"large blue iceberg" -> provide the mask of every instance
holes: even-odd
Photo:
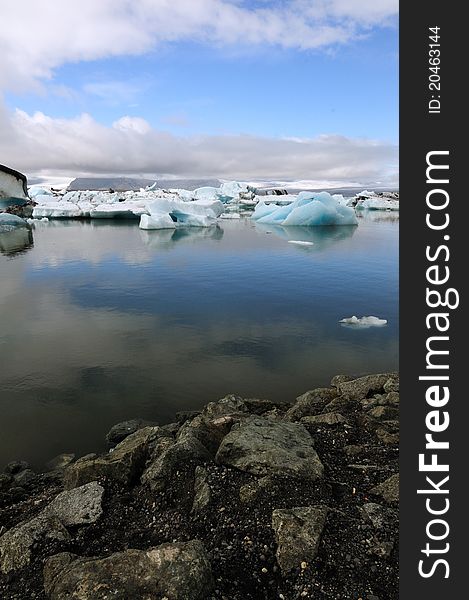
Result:
[[[327,192],[301,192],[293,202],[285,206],[279,206],[278,204],[262,201],[258,203],[251,218],[260,223],[287,226],[321,226],[344,225],[354,225],[358,224],[354,209],[339,203],[338,199]]]

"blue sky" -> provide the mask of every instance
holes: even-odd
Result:
[[[11,21],[10,38],[0,32],[0,50],[6,48],[6,69],[0,87],[0,161],[37,173],[63,174],[108,173],[235,177],[240,178],[305,179],[343,183],[389,183],[397,179],[398,109],[398,52],[397,7],[393,0],[305,0],[247,2],[231,0],[174,0],[171,4],[162,0],[119,0],[81,1],[82,12],[64,9],[58,0],[18,0],[2,17]],[[29,33],[30,49],[14,48],[15,28]],[[29,10],[31,22],[20,20]],[[174,160],[163,157],[165,147]],[[118,153],[114,164],[108,155]]]

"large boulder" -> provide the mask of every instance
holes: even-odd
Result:
[[[67,490],[95,480],[106,478],[124,485],[129,485],[138,478],[146,462],[150,446],[159,435],[159,427],[145,427],[128,436],[109,453],[101,456],[89,455],[81,458],[67,468],[64,474],[64,484]]]
[[[65,491],[61,493],[34,518],[19,524],[8,531],[0,538],[0,562],[1,570],[5,573],[22,568],[30,562],[32,548],[40,539],[47,539],[66,540],[69,536],[66,527],[84,525],[96,522],[102,514],[102,508],[101,503],[104,490],[97,482],[92,482],[70,491]]]
[[[175,443],[171,438],[162,438],[159,442],[153,454],[153,458],[141,477],[142,484],[148,485],[153,492],[159,492],[164,490],[168,486],[173,475],[178,471],[182,469],[188,469],[195,471],[196,466],[213,460],[213,456],[199,440],[195,437],[188,436]]]
[[[297,398],[295,403],[289,408],[285,414],[285,420],[292,421],[299,421],[302,417],[306,416],[319,414],[323,410],[325,405],[338,396],[338,391],[334,388],[318,388],[307,392],[298,397]]]
[[[338,384],[338,389],[342,395],[351,400],[360,400],[378,393],[382,393],[386,391],[393,391],[398,386],[399,374],[391,372],[393,373],[389,373],[368,375],[360,378],[349,381],[344,381]]]
[[[307,568],[317,555],[322,533],[326,523],[328,509],[324,506],[310,506],[287,509],[275,509],[272,514],[272,523],[277,543],[277,561],[283,572],[287,572],[292,569],[299,568],[303,563]]]
[[[66,598],[77,600],[128,600],[133,599],[160,600],[164,598],[175,600],[206,600],[210,595],[213,585],[210,564],[204,548],[200,541],[195,540],[184,543],[168,543],[146,550],[128,550],[114,554],[105,558],[82,558],[70,553],[64,553],[53,556],[46,563],[44,569],[44,584],[45,590],[51,600],[62,600]]]
[[[114,425],[106,435],[106,441],[110,446],[114,446],[122,442],[125,438],[139,430],[149,426],[156,426],[158,423],[146,421],[142,419],[131,419]]]
[[[220,464],[224,464],[258,476],[288,476],[313,480],[322,477],[324,468],[314,448],[311,436],[303,426],[297,423],[279,422],[260,417],[252,417],[234,426],[230,433],[224,438],[216,455],[216,461]]]

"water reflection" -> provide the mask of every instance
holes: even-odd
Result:
[[[58,452],[71,451],[81,454],[101,449],[107,428],[117,422],[134,416],[166,422],[179,410],[195,408],[231,392],[288,401],[308,389],[327,384],[331,376],[341,372],[358,374],[396,369],[398,354],[398,240],[396,223],[360,221],[359,227],[319,228],[312,229],[267,227],[271,235],[247,219],[223,222],[223,227],[143,232],[134,222],[63,222],[38,223],[34,231],[34,247],[13,261],[0,258],[0,311],[7,316],[0,329],[0,351],[2,358],[0,397],[0,465],[20,457],[39,466]],[[376,314],[388,319],[388,327],[356,332],[339,326],[338,319],[350,315]],[[297,252],[287,239],[313,241],[317,253]]]
[[[8,231],[0,232],[0,253],[10,257],[27,251],[33,247],[34,243],[32,231],[30,229],[22,227],[18,227]]]
[[[173,229],[151,230],[140,230],[140,236],[144,244],[151,248],[159,249],[164,248],[169,249],[177,243],[184,242],[195,242],[205,240],[222,240],[225,231],[218,225],[206,228],[189,227]]]
[[[307,251],[318,251],[323,250],[338,242],[352,237],[357,229],[357,225],[343,226],[336,226],[306,227],[294,226],[286,227],[278,225],[269,225],[256,222],[256,227],[260,232],[267,233],[273,233],[279,237],[288,241],[299,241],[312,243],[312,246],[298,246]]]

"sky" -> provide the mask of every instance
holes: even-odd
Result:
[[[226,179],[286,181],[309,180],[325,186],[366,185],[398,185],[398,0],[83,0],[73,2],[60,0],[9,0],[0,2],[0,162],[33,176],[120,175],[154,177],[215,177]]]

